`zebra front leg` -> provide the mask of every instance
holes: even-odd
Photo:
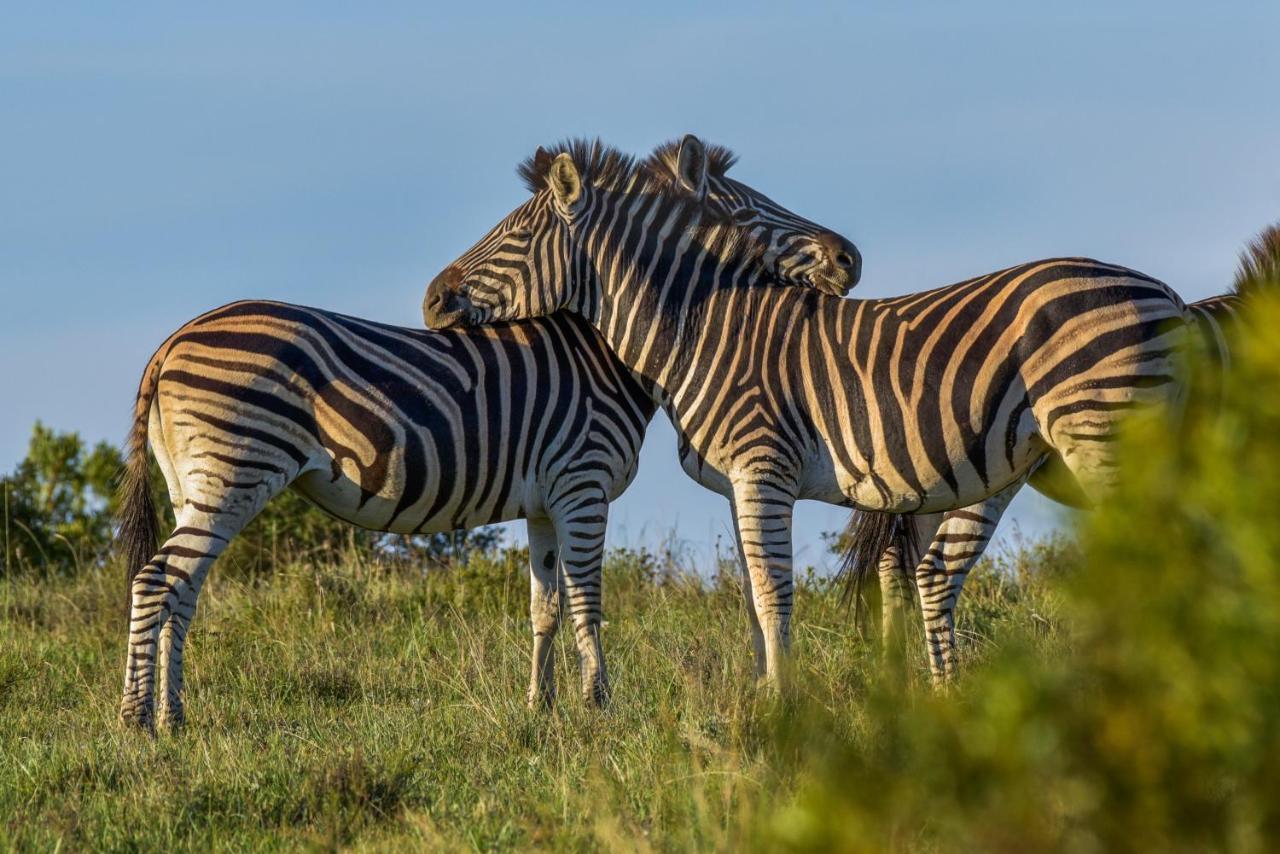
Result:
[[[742,591],[749,623],[754,656],[755,677],[759,682],[766,674],[766,657],[764,635],[757,615],[750,574],[745,557],[745,551],[736,512],[732,514],[737,553],[736,558],[739,568]]]
[[[954,609],[969,572],[983,553],[995,532],[1000,518],[1014,496],[1025,481],[1020,480],[981,502],[945,513],[932,542],[916,570],[917,589],[919,594],[933,681],[939,684],[954,678],[957,668],[954,628]]]
[[[559,546],[554,526],[550,520],[530,518],[527,525],[528,530],[531,586],[530,608],[533,642],[531,675],[527,701],[530,708],[551,708],[555,700],[555,685],[553,641],[558,629],[561,614],[559,563]]]
[[[131,582],[130,633],[120,714],[125,722],[152,731],[155,725],[155,681],[159,636],[166,629],[166,702],[162,712],[166,723],[180,723],[182,719],[182,650],[187,626],[194,611],[199,591],[211,565],[243,523],[234,524],[235,531],[214,531],[214,519],[206,513],[183,512],[179,514],[178,526],[150,562],[136,573]]]
[[[750,580],[754,608],[763,638],[765,664],[764,683],[778,688],[783,677],[782,670],[789,648],[789,633],[794,591],[792,572],[792,514],[795,498],[793,494],[759,482],[744,481],[734,483],[733,510],[740,535],[743,554]]]
[[[579,656],[582,695],[586,702],[602,707],[608,705],[610,690],[601,637],[602,613],[602,568],[608,507],[607,502],[601,499],[577,504],[569,517],[562,522],[558,536],[562,544],[561,568]]]

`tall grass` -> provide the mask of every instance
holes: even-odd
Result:
[[[576,697],[576,663],[568,636],[557,652],[563,699],[554,714],[527,711],[522,701],[528,673],[527,583],[517,555],[423,575],[355,563],[295,566],[260,580],[214,575],[204,592],[188,650],[188,730],[154,739],[121,728],[115,720],[124,641],[119,579],[92,572],[78,578],[5,581],[13,612],[0,630],[0,842],[26,847],[256,846],[273,843],[389,845],[404,841],[462,847],[580,846],[642,841],[657,848],[724,847],[759,838],[763,806],[784,803],[811,759],[807,747],[778,737],[794,707],[820,710],[833,736],[860,743],[873,725],[861,707],[879,658],[855,633],[837,592],[818,579],[801,589],[802,617],[796,628],[795,696],[785,708],[755,693],[740,590],[734,579],[705,579],[680,572],[644,553],[622,552],[609,561],[607,646],[615,687],[613,704],[605,714],[585,708]],[[1034,613],[1053,612],[1044,588],[989,573],[974,587],[975,615],[961,625],[986,648]]]

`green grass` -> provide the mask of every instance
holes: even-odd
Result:
[[[295,566],[255,582],[214,574],[202,597],[187,652],[188,724],[184,732],[152,738],[125,729],[116,720],[124,641],[121,579],[92,574],[76,579],[22,579],[2,584],[9,609],[0,636],[0,836],[10,846],[48,848],[258,847],[275,845],[387,847],[405,842],[457,848],[630,846],[724,848],[763,839],[770,827],[760,805],[783,801],[812,757],[780,735],[792,711],[754,690],[745,614],[737,586],[663,571],[650,556],[624,552],[608,564],[606,645],[614,684],[613,704],[602,714],[580,701],[571,639],[563,632],[556,657],[562,697],[554,713],[527,711],[523,701],[528,675],[527,580],[517,557],[429,574],[356,566]],[[800,592],[789,705],[819,711],[833,734],[857,742],[868,729],[860,699],[879,668],[879,656],[859,635],[830,585],[809,583]],[[963,631],[971,652],[996,644],[1007,631],[1037,630],[1055,609],[1044,585],[984,570],[973,587]]]

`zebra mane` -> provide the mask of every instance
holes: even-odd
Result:
[[[1240,257],[1239,264],[1232,291],[1237,295],[1243,296],[1265,289],[1280,290],[1280,222],[1266,228],[1253,240],[1249,243]]]
[[[680,144],[679,140],[661,143],[646,159],[640,160],[604,143],[599,139],[576,138],[564,140],[548,148],[539,147],[536,152],[518,165],[517,172],[530,192],[536,193],[546,188],[549,171],[554,160],[560,153],[568,153],[587,183],[602,190],[641,193],[657,193],[697,209],[698,215],[690,228],[691,233],[704,242],[704,248],[724,258],[741,257],[759,257],[766,249],[753,239],[750,230],[737,226],[725,212],[714,210],[681,189],[677,180],[676,163]],[[706,145],[709,175],[721,178],[738,159],[726,146]]]
[[[593,186],[606,190],[675,191],[678,185],[676,166],[681,141],[673,140],[659,144],[648,157],[640,160],[596,139],[577,138],[564,140],[548,148],[540,148],[518,165],[517,172],[530,192],[535,193],[545,188],[547,176],[554,158],[562,153],[568,153],[583,176]],[[737,161],[737,156],[727,147],[707,144],[709,175],[721,178]]]
[[[536,193],[546,188],[546,180],[553,161],[560,153],[568,153],[584,179],[593,186],[605,189],[627,188],[637,177],[647,178],[647,169],[633,157],[611,146],[607,146],[598,138],[592,140],[577,138],[564,140],[548,148],[539,147],[535,153],[518,165],[517,172],[530,192]]]
[[[674,185],[677,178],[677,161],[681,140],[671,140],[658,145],[645,161],[645,166],[656,181],[660,181],[669,186]],[[725,146],[705,144],[708,160],[708,169],[711,177],[722,178],[737,161],[737,155]]]

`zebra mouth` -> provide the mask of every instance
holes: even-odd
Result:
[[[808,281],[811,287],[825,294],[840,297],[846,296],[852,289],[857,282],[852,277],[845,273],[839,272],[834,275],[816,271],[808,276]]]
[[[455,294],[451,298],[429,297],[423,307],[424,324],[431,329],[442,329],[475,325],[481,321],[478,311],[466,299],[461,299]]]

